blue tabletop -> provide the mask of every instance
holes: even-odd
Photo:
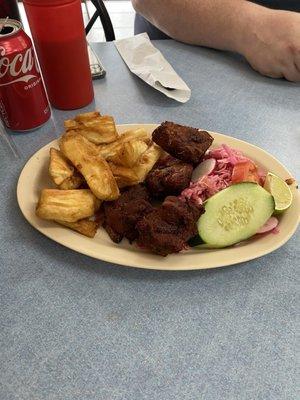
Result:
[[[101,262],[76,253],[44,237],[26,222],[19,211],[16,199],[16,187],[18,176],[26,160],[38,149],[61,134],[64,120],[76,113],[54,110],[51,120],[41,129],[25,134],[11,134],[8,141],[0,138],[0,308],[0,400],[7,400],[126,400],[276,400],[297,400],[296,330],[299,301],[297,281],[300,262],[299,245],[299,231],[280,249],[262,258],[235,266],[213,270],[175,273],[132,269]],[[274,80],[257,75],[242,59],[231,54],[189,46],[168,40],[154,42],[192,90],[191,100],[183,105],[163,96],[130,73],[112,44],[98,44],[94,46],[107,70],[107,78],[94,82],[95,102],[81,111],[98,109],[103,113],[112,114],[118,123],[157,123],[168,120],[229,134],[260,146],[274,155],[299,179],[300,127],[300,86],[283,80]]]

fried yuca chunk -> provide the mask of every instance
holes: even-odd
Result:
[[[137,163],[132,168],[136,175],[137,175],[139,183],[144,182],[145,179],[147,175],[161,156],[162,152],[161,148],[155,144],[152,144],[141,156]]]
[[[143,129],[137,129],[135,130],[130,130],[125,132],[119,136],[118,140],[115,141],[109,144],[103,145],[99,145],[98,148],[99,153],[102,157],[106,159],[115,157],[122,147],[124,143],[134,140],[137,141],[137,140],[145,142],[149,146],[151,142],[151,138],[149,134]]]
[[[78,126],[79,124],[73,119],[69,119],[71,120],[65,120],[64,122],[64,126],[67,133],[70,130],[75,130]]]
[[[49,172],[50,176],[55,184],[58,185],[62,184],[62,183],[65,179],[69,178],[73,175],[74,171],[74,167],[70,164],[60,151],[54,148],[50,148],[50,155]]]
[[[67,132],[70,130],[75,130],[79,133],[85,137],[90,141],[95,144],[101,144],[110,143],[114,141],[118,138],[118,135],[113,117],[107,115],[101,116],[99,112],[90,112],[88,113],[80,114],[76,116],[74,120],[67,120],[63,123]]]
[[[50,155],[49,172],[50,176],[55,184],[61,189],[67,190],[76,189],[80,187],[83,182],[83,178],[78,173],[75,169],[68,161],[60,151],[54,148],[50,148]]]
[[[119,187],[121,188],[129,186],[132,186],[145,181],[147,175],[161,156],[162,151],[158,145],[152,144],[140,157],[134,166],[130,168],[114,164],[115,163],[108,163],[111,169]]]
[[[127,167],[133,167],[136,163],[142,154],[148,149],[148,145],[144,141],[140,140],[133,139],[121,144],[121,146],[118,150],[113,156],[108,156],[107,160],[112,162],[115,164]]]
[[[66,120],[64,122],[64,126],[66,130],[66,131],[73,130],[80,127],[80,123],[84,123],[84,122],[92,120],[97,118],[101,116],[101,114],[97,111],[93,111],[95,112],[89,112],[81,114],[78,114],[74,119]]]
[[[101,116],[100,112],[96,111],[92,111],[94,112],[88,112],[80,114],[78,114],[75,118],[76,121],[83,122],[92,120]]]
[[[139,179],[138,176],[132,168],[124,167],[125,166],[116,165],[112,163],[109,163],[109,165],[115,178],[119,188],[121,188],[135,185],[139,183]]]
[[[79,188],[84,182],[84,180],[82,176],[76,171],[74,171],[74,175],[64,180],[58,187],[62,190],[71,190]]]
[[[99,226],[99,223],[95,221],[92,221],[88,219],[84,219],[74,222],[69,222],[58,220],[54,221],[75,231],[76,231],[85,236],[92,238],[96,235],[97,230]]]
[[[60,141],[60,148],[62,152],[82,174],[91,190],[98,199],[105,200],[114,200],[118,198],[120,193],[115,179],[107,162],[99,155],[97,147],[81,135],[74,132],[69,132],[65,135],[63,135]]]
[[[67,222],[75,222],[82,219],[90,217],[100,208],[100,202],[92,192],[88,189],[67,190],[51,189],[43,189],[36,210],[36,215],[42,219],[51,220],[57,220]]]
[[[109,116],[101,116],[96,119],[89,121],[83,123],[84,126],[79,128],[78,132],[85,137],[90,141],[95,144],[103,144],[110,143],[116,140],[118,136],[115,124],[113,117]]]

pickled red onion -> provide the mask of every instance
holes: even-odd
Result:
[[[200,177],[197,181],[191,182],[189,187],[184,190],[181,194],[181,199],[189,199],[193,201],[198,205],[202,205],[204,201],[216,193],[232,184],[232,172],[235,165],[242,162],[247,162],[249,161],[253,163],[253,161],[245,156],[238,150],[231,148],[224,143],[221,147],[214,149],[208,151],[205,157],[205,160],[210,159],[215,159],[216,163],[214,169],[207,174]],[[260,178],[260,184],[263,185],[266,174],[263,170],[259,169],[257,172]]]

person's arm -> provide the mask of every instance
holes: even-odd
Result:
[[[300,14],[292,12],[269,9],[244,0],[131,0],[136,11],[165,33],[176,40],[191,44],[212,47],[217,49],[235,51],[245,56],[253,68],[262,74],[274,77],[283,77],[292,81],[300,81]]]

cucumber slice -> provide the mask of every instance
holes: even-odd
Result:
[[[218,248],[226,247],[247,239],[257,233],[258,229],[263,226],[273,213],[275,208],[274,199],[270,193],[256,183],[244,182],[243,183],[235,184],[219,192],[207,200],[204,205],[205,211],[198,220],[198,228],[199,234],[203,241],[211,246]]]

